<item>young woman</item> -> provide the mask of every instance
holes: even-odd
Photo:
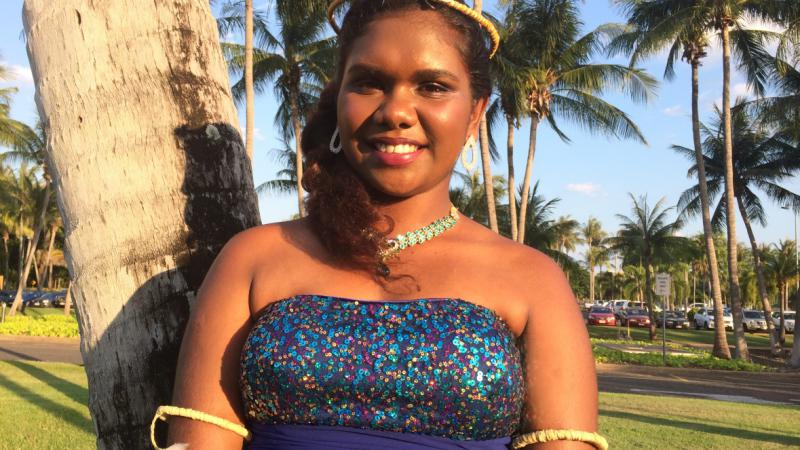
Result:
[[[168,443],[188,443],[190,449],[329,449],[432,449],[578,448],[604,447],[597,430],[597,385],[591,347],[579,308],[560,268],[542,253],[506,239],[458,213],[449,201],[450,178],[460,154],[473,148],[490,92],[489,63],[498,42],[492,25],[461,2],[442,0],[354,0],[339,31],[340,56],[335,80],[323,91],[317,111],[303,131],[302,144],[306,158],[307,218],[260,226],[237,234],[221,251],[203,283],[182,344],[174,393],[174,404],[194,411],[171,409]]]

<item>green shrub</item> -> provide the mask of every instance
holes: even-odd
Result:
[[[42,315],[25,315],[19,314],[12,317],[5,316],[5,322],[0,323],[0,334],[9,335],[45,336],[52,337],[79,337],[78,325],[76,320],[73,316],[67,317],[62,314]]]
[[[710,369],[757,372],[768,371],[773,369],[759,364],[745,362],[740,360],[729,360],[717,358],[706,352],[697,356],[667,355],[666,360],[666,367],[694,367]],[[593,353],[596,361],[601,363],[622,364],[631,364],[651,366],[664,366],[663,355],[659,352],[637,353],[628,353],[592,343]]]

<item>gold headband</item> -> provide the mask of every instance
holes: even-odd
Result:
[[[494,55],[499,47],[500,39],[499,34],[492,22],[487,19],[481,14],[465,5],[454,0],[427,0],[445,5],[462,13],[477,22],[489,35],[492,42],[492,47],[489,56],[490,60]],[[335,0],[330,3],[327,12],[328,20],[336,33],[339,34],[340,28],[336,23],[334,17],[336,9],[344,3],[344,0]]]

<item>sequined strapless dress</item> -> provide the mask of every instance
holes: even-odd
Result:
[[[520,425],[524,388],[520,353],[515,337],[501,317],[491,309],[457,298],[427,298],[403,301],[365,301],[331,296],[299,295],[272,302],[258,316],[242,348],[240,386],[249,429],[254,437],[245,448],[252,450],[347,449],[458,449],[485,450],[506,449]]]

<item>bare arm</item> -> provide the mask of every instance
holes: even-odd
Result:
[[[249,292],[253,273],[250,255],[253,251],[247,243],[247,231],[235,235],[223,248],[213,263],[198,292],[198,296],[182,341],[173,394],[173,405],[190,408],[223,418],[237,424],[244,424],[244,415],[238,383],[240,351],[251,325],[250,321]],[[189,443],[189,450],[216,449],[242,449],[243,438],[232,432],[208,423],[179,417],[170,417],[168,443]]]
[[[526,382],[526,401],[523,433],[545,429],[572,429],[590,432],[597,432],[598,398],[596,372],[588,333],[571,289],[560,267],[548,257],[536,251],[529,266],[534,268],[529,287],[531,294],[527,324],[522,336],[525,352]],[[529,445],[524,449],[594,449],[591,444],[575,441],[553,441]]]

